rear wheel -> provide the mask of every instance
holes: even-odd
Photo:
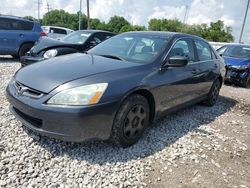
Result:
[[[32,48],[33,44],[29,43],[25,44],[24,44],[20,47],[18,55],[20,56],[18,57],[21,57],[25,55],[26,53],[27,52]]]
[[[242,85],[243,87],[247,88],[250,82],[250,74],[247,79],[246,79]]]
[[[118,111],[115,118],[112,130],[111,137],[111,141],[117,145],[117,146],[124,147],[122,148],[128,147],[136,143],[142,136],[145,129],[149,122],[149,105],[147,99],[140,95],[132,95],[132,96],[126,99]]]
[[[214,106],[218,98],[221,86],[220,80],[218,79],[215,81],[214,82],[211,88],[207,98],[204,102],[205,105],[210,107]]]

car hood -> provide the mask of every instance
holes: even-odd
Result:
[[[82,46],[82,44],[73,44],[64,42],[60,40],[53,39],[48,37],[41,37],[39,40],[30,51],[31,54],[38,54],[42,51],[47,50],[45,49],[50,49],[60,47],[65,47],[78,48]]]
[[[235,58],[231,57],[224,57],[224,58],[226,65],[230,66],[235,65],[233,66],[244,65],[250,65],[250,59]]]
[[[38,63],[32,64],[21,69],[16,73],[15,78],[17,81],[26,86],[45,93],[48,93],[59,86],[65,83],[78,79],[106,72],[137,66],[141,66],[136,63],[132,63],[125,61],[116,60],[99,56],[87,54],[75,53],[77,54],[72,54],[58,57],[44,61]]]

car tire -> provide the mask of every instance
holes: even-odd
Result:
[[[149,118],[150,114],[149,105],[147,100],[145,97],[136,94],[129,97],[123,102],[115,117],[112,129],[111,137],[110,139],[116,146],[125,148],[130,146],[136,143],[142,136],[145,130],[145,129],[149,123]]]
[[[18,55],[20,56],[18,57],[21,57],[25,55],[26,53],[27,52],[32,48],[33,44],[29,43],[25,43],[27,44],[24,44],[20,47]]]
[[[243,87],[247,88],[250,82],[250,74],[247,79],[243,82],[242,87]]]
[[[216,79],[213,84],[208,94],[207,98],[204,102],[203,101],[204,105],[211,107],[214,106],[218,98],[221,86],[221,83],[219,79]]]

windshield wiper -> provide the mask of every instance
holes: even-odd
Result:
[[[112,55],[108,55],[104,54],[105,55],[98,55],[100,56],[108,58],[110,58],[123,61],[125,60],[120,57]]]

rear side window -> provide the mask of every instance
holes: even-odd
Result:
[[[7,30],[32,30],[33,28],[34,23],[33,22],[29,22],[20,20],[8,19],[0,19],[0,29]]]
[[[50,28],[50,33],[61,34],[67,35],[67,31],[63,29],[55,28]]]
[[[212,55],[211,52],[210,47],[207,43],[200,40],[195,40],[195,43],[197,50],[199,61],[207,61],[212,59]]]
[[[11,23],[10,19],[0,18],[0,30],[11,30]]]

